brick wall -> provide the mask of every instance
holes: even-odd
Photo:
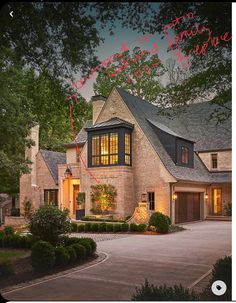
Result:
[[[200,151],[199,156],[208,169],[209,170],[214,170],[225,171],[232,170],[232,151],[230,150],[226,151],[208,152],[201,152]],[[211,154],[216,154],[217,152],[217,156],[218,168],[216,169],[212,169]]]

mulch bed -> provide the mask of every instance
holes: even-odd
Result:
[[[1,277],[0,280],[0,289],[4,289],[4,288],[29,281],[40,278],[50,275],[58,273],[62,271],[65,271],[92,261],[98,257],[99,256],[95,254],[95,255],[86,259],[86,260],[63,266],[58,266],[54,268],[50,271],[48,271],[44,273],[36,273],[33,269],[31,265],[31,258],[29,257],[19,258],[15,260],[14,265],[15,274],[7,277]]]

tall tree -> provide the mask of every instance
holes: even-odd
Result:
[[[108,66],[103,68],[99,73],[94,84],[94,89],[95,93],[103,95],[108,96],[111,90],[115,86],[120,86],[135,95],[145,99],[151,102],[155,101],[159,92],[163,89],[160,83],[160,76],[162,76],[164,72],[164,68],[157,54],[152,54],[152,52],[147,50],[142,50],[137,47],[133,49],[132,54],[128,49],[119,57],[118,53],[114,62],[109,62]]]

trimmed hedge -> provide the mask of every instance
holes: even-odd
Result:
[[[5,235],[9,236],[14,235],[14,228],[11,226],[5,226],[4,231],[3,231]]]
[[[0,234],[0,248],[31,248],[31,247],[35,241],[32,236],[21,236],[14,234],[15,235],[10,235]]]
[[[97,232],[98,230],[98,228],[99,224],[95,223],[93,224],[91,224],[91,231],[93,232]]]
[[[47,242],[40,240],[33,245],[31,252],[31,263],[33,267],[36,271],[41,272],[48,271],[52,269],[55,263],[56,258],[55,255],[55,250],[53,246],[48,242]]]
[[[71,245],[66,247],[66,251],[68,252],[69,256],[69,261],[70,263],[74,263],[77,259],[77,255],[75,250],[73,246],[74,245]]]
[[[77,258],[78,260],[82,260],[86,258],[86,250],[84,246],[80,244],[73,244],[72,246],[74,249],[76,253]]]
[[[134,223],[131,223],[130,226],[130,231],[134,231],[134,232],[138,231],[138,225]]]
[[[106,232],[106,223],[101,223],[99,224],[98,225],[98,232]]]
[[[86,232],[90,232],[91,230],[91,223],[86,223],[84,227],[84,231]]]
[[[0,277],[4,277],[9,276],[14,274],[14,268],[12,263],[11,260],[7,259],[3,259],[5,260],[0,260]]]
[[[106,232],[113,232],[113,226],[114,224],[109,223],[107,224],[106,225]]]
[[[138,227],[137,228],[138,232],[142,232],[146,231],[147,228],[146,224],[140,224],[136,226]]]
[[[167,218],[166,215],[163,214],[159,212],[156,212],[152,214],[149,220],[149,226],[153,226],[155,227],[157,232],[162,233],[168,233],[169,229],[169,223]]]
[[[78,224],[77,224],[73,222],[71,224],[71,231],[73,232],[77,232],[78,230]]]
[[[121,224],[114,224],[113,227],[113,232],[117,233],[115,232],[121,232],[122,231],[121,226]]]
[[[64,247],[57,247],[55,250],[55,265],[58,266],[62,265],[66,265],[68,264],[70,260],[70,256],[66,248]]]
[[[146,231],[147,227],[146,224],[135,224],[133,223],[129,225],[128,223],[119,224],[105,223],[85,223],[87,224],[82,224],[78,225],[77,233],[78,232],[101,232],[99,233],[106,232],[115,232],[113,233],[120,232],[129,232],[127,231],[136,232],[142,232]]]
[[[79,224],[78,227],[77,231],[80,232],[84,232],[85,230],[85,225],[83,224]]]

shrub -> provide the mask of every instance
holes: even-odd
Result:
[[[157,232],[162,233],[168,233],[169,229],[169,225],[168,220],[165,215],[159,212],[156,212],[152,214],[149,220],[149,226],[155,226]]]
[[[33,238],[29,236],[10,235],[7,235],[9,236],[3,234],[4,235],[0,236],[0,247],[4,247],[21,248],[29,248],[31,247],[33,242]]]
[[[85,259],[86,255],[86,250],[84,246],[80,244],[73,244],[72,246],[74,249],[76,253],[76,255],[78,260],[82,260]]]
[[[106,223],[102,223],[98,224],[98,231],[101,232],[106,232]]]
[[[61,265],[65,265],[69,263],[70,257],[70,256],[68,252],[65,247],[57,247],[55,250],[55,265],[59,266]]]
[[[91,230],[91,223],[86,223],[84,227],[84,231],[86,232],[90,232]]]
[[[232,204],[230,203],[226,203],[228,204],[224,205],[224,209],[227,216],[232,216]]]
[[[80,242],[80,238],[74,237],[66,237],[65,236],[64,241],[65,246],[69,246],[73,244],[78,244]]]
[[[92,246],[88,240],[87,238],[81,238],[79,242],[80,245],[84,246],[85,250],[86,250],[86,254],[87,256],[91,256],[93,254],[93,250]]]
[[[113,232],[120,232],[121,230],[121,224],[114,224],[113,227]]]
[[[74,245],[69,245],[71,246],[67,246],[66,249],[66,250],[69,255],[69,262],[72,263],[76,261],[77,257],[76,251],[75,250],[73,246]]]
[[[68,215],[69,211],[65,209],[63,211],[52,205],[43,205],[35,212],[30,221],[29,226],[30,231],[32,235],[41,240],[49,242],[54,245],[58,243],[59,236],[66,233],[70,231],[71,224],[70,224]]]
[[[78,230],[78,225],[76,223],[72,222],[71,225],[71,231],[73,232],[77,232]]]
[[[115,224],[106,224],[106,231],[109,232],[113,232],[113,225]]]
[[[146,231],[147,227],[146,224],[140,224],[137,226],[137,230],[140,232],[142,232]]]
[[[95,223],[93,224],[91,224],[91,231],[93,232],[97,232],[98,230],[98,228],[99,224]]]
[[[136,293],[132,295],[132,300],[137,301],[193,301],[198,300],[198,295],[191,291],[187,288],[185,288],[181,285],[175,285],[172,287],[168,287],[164,284],[163,286],[155,286],[152,284],[148,284],[150,283],[146,280],[145,279],[145,283],[141,285],[140,289],[136,287]]]
[[[212,274],[212,283],[217,280],[221,280],[225,282],[227,286],[228,289],[231,289],[232,285],[232,257],[230,256],[224,256],[226,257],[217,260],[213,267]]]
[[[83,244],[83,241],[87,241],[90,245],[92,249],[91,253],[94,254],[96,251],[97,244],[96,243],[92,238],[81,238]]]
[[[78,230],[76,231],[80,232],[84,232],[85,231],[85,227],[84,224],[79,224],[78,226]]]
[[[171,225],[171,221],[170,217],[166,215],[166,219],[167,219],[169,225]]]
[[[121,229],[124,233],[125,232],[129,231],[129,224],[125,223],[121,225]]]
[[[29,200],[25,199],[23,203],[23,214],[24,218],[28,221],[31,220],[32,217],[34,213],[34,208],[32,204],[31,200]]]
[[[130,226],[130,231],[134,232],[132,231],[138,231],[138,227],[137,224],[133,223],[131,223]]]
[[[109,212],[114,210],[115,208],[115,199],[117,195],[117,191],[115,187],[113,185],[109,184],[101,184],[97,185],[92,185],[91,188],[91,200],[93,207],[91,211],[96,214],[105,213],[109,213]]]
[[[3,259],[5,260],[0,260],[0,278],[1,276],[5,277],[11,275],[15,274],[14,273],[14,268],[12,262],[8,259]]]
[[[48,271],[52,269],[55,263],[55,251],[53,246],[48,242],[42,241],[37,241],[33,246],[31,252],[31,263],[34,269],[39,272]]]
[[[20,209],[18,208],[12,208],[11,211],[11,216],[19,217],[20,215]]]
[[[14,228],[11,226],[5,226],[4,230],[4,234],[7,235],[14,235]]]

